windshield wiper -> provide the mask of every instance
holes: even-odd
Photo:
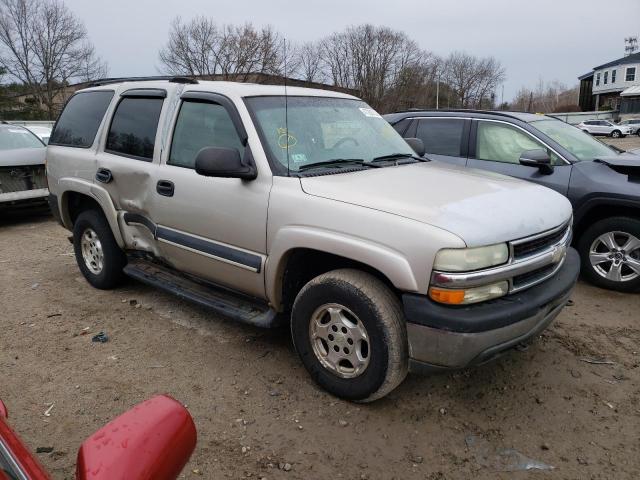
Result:
[[[372,162],[367,162],[367,164],[374,162],[376,162],[396,159],[409,158],[417,160],[423,162],[428,162],[429,160],[425,158],[420,157],[414,154],[406,153],[395,153],[391,154],[375,157],[370,161]]]
[[[325,161],[318,162],[310,164],[303,165],[298,168],[298,171],[303,171],[315,168],[329,168],[344,165],[363,165],[371,167],[380,167],[380,165],[373,165],[369,164],[362,159],[358,158],[338,158]]]

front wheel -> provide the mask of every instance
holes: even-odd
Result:
[[[370,274],[357,270],[343,269],[329,272],[315,278],[305,285],[297,296],[293,307],[291,327],[293,343],[305,367],[312,377],[322,388],[339,397],[352,401],[369,402],[384,396],[400,384],[407,374],[408,366],[408,351],[406,327],[402,307],[398,298],[383,282]]]
[[[123,279],[123,268],[126,263],[126,257],[123,251],[119,248],[108,223],[102,212],[94,210],[86,210],[79,215],[74,224],[73,235],[73,244],[77,263],[86,280],[93,286],[100,289],[111,289],[118,285]]]
[[[583,275],[592,283],[601,287],[622,292],[634,292],[640,290],[640,219],[626,217],[613,217],[598,221],[589,227],[582,235],[578,243],[578,247],[581,258]]]
[[[614,138],[620,138],[622,135],[620,131],[619,130],[615,130],[611,133],[611,137]]]

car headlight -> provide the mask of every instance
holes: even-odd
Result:
[[[472,271],[490,267],[506,263],[509,257],[509,251],[506,243],[492,245],[472,248],[452,249],[444,249],[439,251],[436,256],[433,268],[440,271],[449,272]]]

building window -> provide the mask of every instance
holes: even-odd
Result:
[[[605,73],[604,71],[604,76],[603,81],[604,85],[608,84],[608,77],[609,73],[607,70]]]
[[[612,84],[616,82],[616,78],[617,70],[616,71],[615,69],[611,71],[611,82]]]
[[[631,82],[635,81],[636,71],[636,67],[628,67],[626,70],[625,81],[630,82]]]
[[[597,72],[596,77],[595,85],[598,86],[600,85],[600,79],[601,75],[602,74],[598,73]]]

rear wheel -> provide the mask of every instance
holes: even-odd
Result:
[[[578,244],[582,263],[582,273],[591,283],[604,288],[625,292],[634,292],[640,290],[640,220],[627,217],[613,217],[596,222],[584,232]]]
[[[387,286],[374,276],[358,270],[342,269],[320,275],[305,285],[296,298],[293,308],[291,324],[293,343],[305,367],[313,378],[322,388],[339,397],[352,401],[369,402],[384,396],[400,384],[407,374],[408,362],[408,352],[406,328],[402,307],[399,300]]]
[[[117,244],[109,225],[102,212],[94,210],[86,210],[79,215],[74,224],[73,235],[73,241],[76,260],[79,267],[84,276],[91,285],[100,289],[111,289],[117,286],[122,280],[124,275],[122,270],[126,263],[126,256]]]

